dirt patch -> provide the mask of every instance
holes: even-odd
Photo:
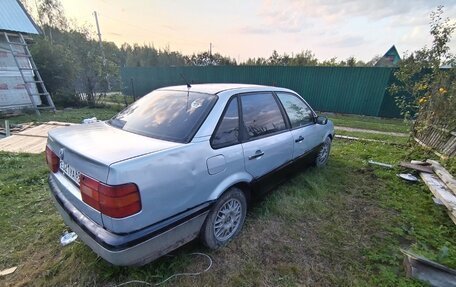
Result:
[[[356,128],[346,127],[336,126],[335,128],[336,130],[354,132],[359,132],[377,134],[386,135],[402,137],[409,137],[409,134],[405,133],[393,132],[388,132],[373,130]]]

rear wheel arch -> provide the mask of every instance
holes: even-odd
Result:
[[[239,173],[232,174],[223,179],[212,191],[208,196],[208,201],[216,201],[222,197],[224,193],[226,193],[230,188],[235,187],[240,188],[245,194],[247,198],[250,193],[250,182],[254,179],[251,175],[245,172],[237,172]]]
[[[227,190],[231,189],[231,187],[235,187],[240,189],[244,194],[247,200],[247,204],[250,205],[251,199],[251,187],[250,183],[246,182],[239,182],[228,188]],[[222,193],[221,197],[223,195]]]
[[[215,202],[217,201],[224,196],[224,194],[231,190],[233,188],[237,188],[241,190],[246,198],[248,205],[250,205],[251,197],[252,196],[251,185],[250,183],[245,181],[241,181],[233,184],[229,186],[222,192],[221,192],[215,200]]]

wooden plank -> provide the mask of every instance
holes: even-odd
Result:
[[[433,170],[431,166],[426,166],[417,164],[413,164],[408,162],[400,162],[400,166],[403,167],[416,170],[419,171],[429,173],[433,173]]]
[[[6,138],[0,140],[0,151],[38,154],[44,152],[46,145],[48,132],[53,129],[71,125],[73,125],[69,123],[55,122],[49,122],[26,130]]]
[[[12,152],[33,153],[39,153],[44,152],[47,139],[42,137],[26,137],[14,135],[7,138],[0,140],[0,151]]]
[[[392,142],[380,140],[370,139],[361,138],[349,136],[339,135],[336,134],[335,137],[341,139],[352,140],[357,141],[372,142],[381,143],[385,144],[402,146],[404,144]]]
[[[440,199],[447,209],[452,212],[456,212],[456,197],[446,186],[436,175],[420,172],[420,176],[429,188],[436,198]]]
[[[456,225],[456,212],[454,211],[452,212],[448,210],[447,212],[449,216]]]
[[[5,276],[11,274],[15,272],[17,268],[17,265],[16,267],[12,267],[7,269],[5,269],[1,271],[0,272],[0,276]]]
[[[438,176],[453,193],[455,196],[456,194],[456,179],[438,162],[434,160],[428,160],[426,161],[432,164],[433,171],[438,175]]]
[[[415,278],[428,283],[432,286],[441,287],[456,287],[456,270],[452,269],[448,267],[420,256],[409,251],[401,249],[401,252],[405,255],[403,264],[406,272],[406,276],[409,277]]]
[[[431,150],[431,151],[442,159],[448,159],[448,156],[444,154],[442,154],[437,151],[433,149],[429,146],[427,145],[419,139],[416,137],[414,137],[414,140],[420,145],[426,149]]]
[[[21,135],[25,135],[42,136],[47,137],[48,132],[53,129],[57,128],[61,128],[61,126],[57,125],[53,125],[43,124],[26,130],[16,134]]]

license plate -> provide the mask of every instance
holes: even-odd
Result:
[[[69,178],[75,183],[79,186],[79,181],[80,175],[81,173],[72,167],[68,164],[61,160],[60,161],[60,170]]]

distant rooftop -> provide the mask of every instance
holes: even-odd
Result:
[[[380,58],[376,64],[373,66],[378,67],[396,67],[400,61],[401,59],[397,50],[395,46],[393,45],[385,54],[382,58]]]
[[[31,34],[40,34],[40,29],[34,22],[21,3],[17,0],[0,0],[0,31],[18,32],[22,33]]]

